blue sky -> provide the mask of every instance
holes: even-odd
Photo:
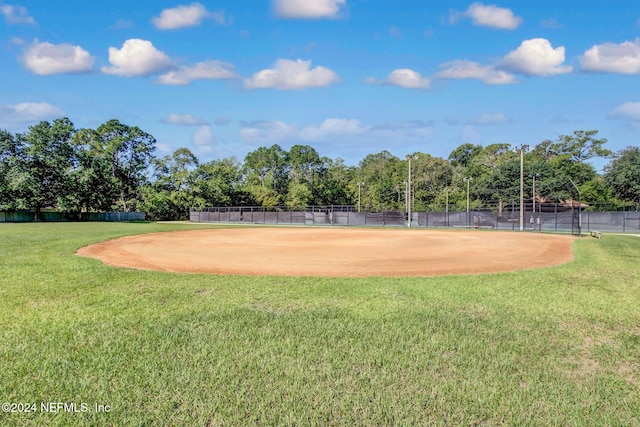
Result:
[[[403,0],[225,0],[186,2],[161,0],[146,2],[113,0],[109,2],[0,0],[0,128],[22,133],[38,121],[67,116],[79,127],[96,127],[112,118],[143,129],[156,137],[159,156],[188,146],[202,161],[232,156],[242,159],[246,153],[264,145],[311,144],[320,154],[356,165],[366,154],[387,150],[398,156],[419,151],[445,157],[461,143],[531,145],[580,129],[598,129],[612,151],[637,144],[640,133],[640,2],[627,0],[611,2],[579,1],[494,2]]]

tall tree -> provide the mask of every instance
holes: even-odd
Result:
[[[152,159],[154,185],[159,188],[171,191],[179,191],[188,190],[188,185],[189,177],[192,172],[199,164],[197,157],[186,147],[176,149],[172,155],[167,155],[158,159]]]
[[[117,184],[118,194],[117,207],[125,212],[135,208],[142,198],[140,190],[142,185],[147,181],[146,171],[150,164],[155,150],[156,138],[135,126],[129,126],[113,119],[99,126],[96,131],[105,152],[110,158],[112,176]]]
[[[144,209],[148,217],[154,219],[188,219],[190,207],[194,206],[194,193],[190,185],[191,175],[199,163],[197,158],[188,148],[179,148],[171,155],[167,155],[159,159],[152,159],[151,163],[153,167],[153,180],[150,184],[143,187]]]
[[[616,154],[615,158],[605,168],[605,181],[611,188],[614,196],[624,201],[631,202],[640,203],[640,147],[627,147]]]
[[[67,118],[55,119],[52,123],[44,121],[30,127],[28,132],[24,136],[24,145],[19,148],[23,151],[19,156],[19,160],[12,175],[12,187],[17,197],[25,207],[35,210],[35,221],[39,220],[42,207],[57,205],[58,197],[65,197],[70,190],[69,172],[74,165],[73,151],[70,141],[75,131],[73,123]]]
[[[607,138],[597,138],[598,130],[575,130],[572,135],[561,135],[553,146],[553,150],[560,155],[566,155],[570,161],[581,163],[595,157],[607,157],[612,154],[610,150],[603,148],[603,145],[607,143]]]
[[[355,178],[356,168],[352,166],[345,166],[343,158],[337,158],[333,160],[327,157],[322,157],[321,161],[323,165],[321,175],[315,188],[315,195],[314,204],[319,205],[342,205],[355,204],[357,200],[357,181]]]
[[[607,143],[607,138],[597,138],[598,130],[592,130],[584,131],[582,130],[575,130],[572,135],[562,135],[558,137],[557,141],[548,147],[548,151],[551,155],[549,160],[558,173],[555,174],[559,177],[563,177],[567,183],[569,178],[579,185],[595,178],[596,174],[595,168],[591,165],[584,162],[595,157],[607,157],[611,155],[611,151],[602,146]]]
[[[441,158],[432,157],[431,155],[422,153],[416,153],[414,161],[412,161],[412,174],[414,209],[419,210],[424,210],[438,202],[445,189],[449,185],[453,170],[452,165],[447,161]]]
[[[288,153],[276,144],[268,148],[261,147],[254,151],[247,154],[244,163],[243,172],[245,177],[246,189],[253,197],[257,202],[264,206],[276,206],[282,203],[286,196],[289,181],[288,174],[289,167],[287,158]]]
[[[0,210],[5,209],[16,209],[15,193],[12,188],[12,178],[15,173],[19,164],[22,151],[22,142],[19,135],[15,135],[5,130],[0,130]]]
[[[111,171],[111,159],[103,147],[101,138],[94,129],[81,129],[76,132],[70,140],[74,151],[75,163],[74,167],[70,173],[70,179],[72,190],[60,202],[62,209],[75,212],[92,212],[96,211],[103,212],[112,210],[119,195],[116,180]]]
[[[384,209],[401,209],[404,203],[405,186],[406,176],[403,172],[406,171],[399,158],[385,150],[375,154],[368,155],[359,163],[359,174],[365,184],[364,190],[362,194],[362,206],[369,209],[381,210]]]
[[[483,147],[480,145],[476,145],[469,143],[464,143],[454,149],[449,155],[448,159],[453,166],[469,167],[473,159],[482,152]]]
[[[316,150],[312,147],[307,145],[293,145],[290,149],[287,156],[289,168],[290,180],[300,183],[304,182],[308,184],[311,189],[314,185],[314,179],[318,171],[317,169],[322,165],[320,157]]]
[[[241,168],[238,162],[235,158],[228,158],[220,160],[214,160],[200,165],[189,175],[189,187],[192,192],[194,206],[202,207],[209,206],[234,206],[246,204],[245,196],[241,188]]]

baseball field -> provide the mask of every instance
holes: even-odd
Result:
[[[640,237],[605,235],[601,240],[557,235],[454,230],[346,229],[189,226],[152,223],[44,223],[0,225],[0,425],[204,425],[640,425]]]

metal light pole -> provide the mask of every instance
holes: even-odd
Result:
[[[578,193],[579,199],[579,215],[578,230],[578,234],[580,238],[581,236],[582,222],[582,211],[581,194],[580,190],[573,180],[570,178],[568,178],[571,183],[574,187]],[[572,200],[572,206],[575,206],[575,200]]]
[[[449,196],[448,192],[449,190],[447,187],[445,190],[445,222],[447,227],[449,227],[449,205],[448,207],[449,201]]]
[[[411,159],[412,157],[417,158],[417,156],[413,156],[407,155],[406,158],[408,161],[408,172],[407,191],[406,204],[407,208],[406,211],[408,215],[407,227],[411,229],[411,224],[412,220],[411,215],[412,188],[412,176]]]
[[[535,174],[532,175],[533,181],[532,193],[533,209],[533,213],[535,217],[536,211],[536,179],[537,175]]]
[[[524,152],[529,146],[523,143],[520,147],[520,189],[520,231],[524,231]]]
[[[365,184],[362,182],[357,182],[358,188],[358,212],[362,211],[361,210],[361,186]]]
[[[403,182],[405,186],[405,214],[409,213],[408,212],[409,207],[408,206],[408,186],[408,182],[407,180],[403,181]]]
[[[470,177],[466,177],[462,179],[467,182],[467,226],[471,225],[470,224],[470,181],[474,178]]]
[[[533,207],[533,213],[535,219],[536,213],[536,178],[539,177],[539,174],[535,173],[533,175],[532,173],[533,183],[532,193]],[[536,218],[536,224],[541,226],[541,224],[538,224]],[[541,208],[540,206],[540,210],[541,212]]]

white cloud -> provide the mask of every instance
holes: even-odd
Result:
[[[304,19],[323,19],[328,18],[330,19],[343,18],[346,12],[346,0],[273,0],[273,6],[275,15],[281,18]]]
[[[218,80],[221,79],[235,79],[240,77],[233,65],[218,61],[205,61],[189,66],[183,66],[177,69],[161,75],[158,79],[158,83],[166,85],[189,85],[193,80],[208,79]]]
[[[640,74],[640,38],[636,38],[634,42],[626,41],[620,44],[606,43],[599,45],[595,45],[585,52],[580,60],[582,69],[586,71],[607,72],[625,74]]]
[[[379,81],[372,77],[365,79],[365,82],[371,84],[393,85],[409,89],[429,89],[431,84],[430,80],[419,73],[410,69],[395,69],[383,80]]]
[[[30,45],[25,48],[23,55],[21,59],[26,68],[35,74],[40,75],[48,75],[68,73],[78,73],[91,72],[94,64],[94,58],[86,51],[79,46],[74,46],[70,44],[60,44],[56,45],[46,42],[41,43],[35,39]]]
[[[512,30],[517,28],[522,23],[522,18],[514,15],[511,9],[499,7],[495,5],[485,5],[479,2],[475,2],[469,6],[465,12],[453,12],[450,17],[450,23],[454,23],[463,18],[467,18],[471,19],[474,25],[494,28],[499,29],[505,29]]]
[[[385,79],[384,83],[411,89],[428,89],[430,86],[430,79],[421,76],[421,74],[410,69],[396,69],[390,73],[388,77]]]
[[[419,120],[384,124],[375,126],[365,125],[356,119],[334,118],[328,118],[320,123],[312,124],[302,127],[284,123],[280,121],[260,121],[241,123],[240,136],[243,141],[253,144],[269,144],[286,142],[297,143],[301,142],[338,144],[363,143],[370,143],[374,141],[382,141],[395,143],[410,140],[423,140],[433,135],[432,123]]]
[[[0,106],[0,120],[3,122],[20,124],[21,123],[30,123],[59,118],[64,116],[64,112],[58,108],[48,103],[34,103],[26,102],[13,105],[4,106]]]
[[[172,113],[166,118],[162,119],[162,123],[171,124],[183,126],[202,126],[209,124],[205,120],[201,118],[195,117],[189,114],[184,114],[184,115]]]
[[[472,125],[493,125],[507,123],[512,121],[502,113],[498,113],[496,114],[484,114],[478,117],[472,119],[467,122],[467,124]]]
[[[295,127],[284,123],[280,121],[253,121],[251,122],[245,122],[241,123],[240,136],[245,142],[254,144],[271,143],[288,139],[291,136],[295,134]]]
[[[512,71],[528,75],[545,76],[568,73],[572,71],[572,66],[563,66],[565,59],[565,50],[564,46],[553,48],[551,44],[547,39],[541,38],[534,38],[522,42],[518,48],[505,56],[502,62],[502,66]]]
[[[192,141],[196,146],[200,147],[204,147],[208,146],[215,145],[217,141],[212,129],[209,125],[204,125],[197,128],[193,135]]]
[[[640,102],[627,102],[617,107],[608,113],[607,117],[610,118],[627,120],[627,121],[640,123]]]
[[[219,24],[225,24],[224,12],[220,11],[216,12],[209,12],[201,3],[193,3],[190,5],[180,5],[174,8],[168,8],[163,10],[158,17],[152,18],[152,22],[155,27],[162,30],[170,30],[188,27],[198,26],[206,19],[213,19]]]
[[[113,67],[102,67],[103,73],[129,77],[136,76],[146,76],[167,70],[173,66],[171,59],[164,53],[156,49],[150,41],[139,39],[127,39],[120,50],[111,46],[109,49],[109,61]]]
[[[280,90],[298,90],[316,87],[325,87],[339,82],[338,76],[330,69],[320,66],[311,69],[311,61],[294,60],[279,59],[273,68],[260,71],[254,74],[250,79],[246,79],[243,86],[248,89],[261,89],[272,88]]]
[[[421,139],[428,138],[433,135],[433,123],[420,120],[413,120],[411,121],[397,122],[374,126],[370,127],[370,132],[374,138],[393,139],[412,139],[416,138]]]
[[[503,70],[500,70],[492,66],[487,66],[474,62],[463,60],[459,60],[446,63],[440,66],[440,71],[434,76],[443,79],[474,79],[481,80],[484,84],[491,85],[497,85],[512,84],[517,82],[515,76]]]
[[[297,134],[299,138],[305,141],[322,141],[328,138],[350,136],[356,135],[364,133],[367,129],[363,127],[359,120],[334,118],[328,118],[318,125],[311,125],[304,128]]]
[[[5,17],[5,22],[9,24],[35,24],[35,21],[33,17],[29,16],[27,9],[25,7],[5,4],[0,4],[0,13]]]

